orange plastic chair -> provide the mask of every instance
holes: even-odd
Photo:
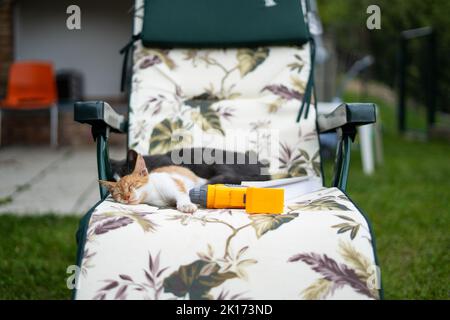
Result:
[[[58,113],[57,104],[57,88],[52,64],[48,62],[31,61],[13,63],[10,68],[8,79],[7,94],[5,100],[0,101],[0,109],[11,110],[25,110],[50,109],[51,145],[56,147],[57,143]],[[0,114],[0,133],[1,131],[1,112]]]

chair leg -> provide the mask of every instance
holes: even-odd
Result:
[[[375,142],[375,147],[376,161],[378,165],[382,165],[384,160],[383,142],[382,135],[382,125],[380,113],[378,107],[376,109],[377,115],[376,113],[377,122],[373,125],[375,125],[375,130],[374,134]]]
[[[361,156],[362,160],[363,170],[366,175],[371,175],[374,171],[374,164],[373,143],[372,139],[373,133],[373,124],[368,124],[358,128],[359,134],[360,143],[361,151]]]
[[[58,143],[58,106],[55,104],[50,110],[50,143],[52,147],[57,147]]]

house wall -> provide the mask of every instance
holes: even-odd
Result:
[[[39,59],[52,61],[57,71],[63,69],[74,69],[80,71],[84,77],[85,97],[104,97],[117,98],[121,97],[120,88],[122,57],[118,52],[128,41],[131,35],[132,19],[131,8],[133,1],[129,0],[114,1],[102,0],[38,0],[17,0],[14,9],[14,58],[18,60]],[[66,21],[69,16],[66,12],[66,8],[74,3],[81,8],[81,30],[67,30]]]
[[[0,0],[0,101],[5,93],[8,67],[13,60],[49,60],[53,62],[56,70],[69,69],[79,70],[84,77],[85,99],[106,99],[118,111],[124,113],[123,95],[119,92],[122,58],[118,51],[130,40],[132,22],[131,10],[132,0],[109,1],[105,0]],[[49,143],[49,112],[45,110],[29,112],[2,112],[2,120],[0,145],[32,145]],[[74,122],[72,109],[66,106],[59,109],[59,145],[93,145],[89,126]],[[81,30],[70,31],[66,27],[66,7],[74,3],[81,7]],[[112,135],[112,144],[124,146],[126,140],[126,135]]]

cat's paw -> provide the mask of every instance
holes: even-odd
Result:
[[[181,203],[177,204],[177,209],[182,212],[187,213],[194,213],[197,209],[197,205],[196,205],[192,203]]]

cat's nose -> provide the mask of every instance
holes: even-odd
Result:
[[[124,200],[129,200],[130,196],[129,195],[125,195],[123,196]]]

